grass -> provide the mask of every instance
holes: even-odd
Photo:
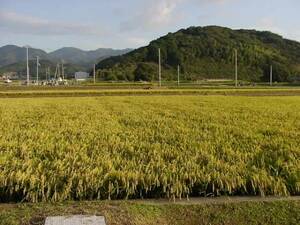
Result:
[[[246,96],[300,96],[300,88],[240,88],[236,89],[230,88],[197,88],[199,89],[191,88],[186,88],[178,89],[170,88],[152,89],[148,90],[139,88],[135,89],[104,89],[95,87],[91,88],[76,87],[62,88],[58,87],[50,88],[30,88],[26,89],[8,89],[0,90],[0,98],[14,98],[37,97],[35,98],[44,97],[68,97],[103,96],[131,96],[142,95],[146,96],[161,95],[223,95]]]
[[[106,201],[102,202],[70,202],[50,204],[41,203],[37,204],[12,204],[0,205],[0,225],[43,225],[44,221],[47,216],[55,216],[79,214],[105,216],[108,225],[153,225],[157,224],[168,225],[239,225],[243,224],[252,225],[298,225],[300,220],[300,201],[248,202],[227,203],[205,204],[186,205],[174,204],[150,204],[146,202],[112,201]]]

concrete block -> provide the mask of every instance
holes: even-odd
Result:
[[[75,215],[73,216],[66,216],[48,217],[46,218],[45,225],[106,225],[105,220],[105,218],[101,216],[89,216],[79,215]]]

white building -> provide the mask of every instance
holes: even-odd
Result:
[[[89,73],[85,72],[83,72],[79,71],[81,72],[76,72],[75,75],[75,79],[78,81],[84,81],[88,79],[89,77]]]

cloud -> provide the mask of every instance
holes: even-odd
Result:
[[[256,24],[256,29],[261,30],[270,31],[281,34],[285,33],[278,25],[276,21],[272,18],[268,17],[263,17],[265,18],[261,18]]]
[[[98,29],[90,25],[86,25],[80,24],[51,21],[27,15],[15,13],[16,12],[6,12],[0,11],[0,28],[8,32],[19,34],[42,35],[102,35],[108,32],[104,29],[102,30]]]
[[[297,30],[293,30],[287,33],[286,36],[293,40],[295,40],[299,42],[300,42],[300,29],[295,29]]]
[[[289,26],[285,25],[285,26],[280,25],[276,19],[269,17],[266,17],[259,19],[255,26],[255,29],[263,31],[270,31],[277,34],[281,35],[285,38],[289,38],[290,39],[299,41],[300,39],[300,29],[297,27],[293,26]]]
[[[187,0],[153,0],[153,1],[146,3],[143,7],[143,9],[139,9],[140,13],[135,14],[135,15],[126,21],[121,23],[121,31],[128,31],[142,29],[140,28],[147,29],[151,29],[161,27],[168,25],[173,22],[176,21],[176,16],[175,18],[174,12],[178,5]]]
[[[131,38],[127,38],[128,45],[129,43],[131,47],[132,46],[144,46],[148,44],[149,44],[149,40],[145,39],[146,38],[134,37],[129,37]]]
[[[139,13],[137,13],[127,20],[122,22],[120,26],[121,31],[146,30],[156,30],[159,28],[163,28],[170,25],[175,24],[186,16],[181,8],[184,4],[188,4],[195,7],[200,7],[206,4],[224,4],[234,0],[152,0],[144,3],[141,9],[138,9]]]

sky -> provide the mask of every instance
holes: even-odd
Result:
[[[11,44],[22,46],[29,45],[36,48],[40,48],[48,52],[64,47],[75,47],[87,50],[93,50],[99,48],[136,48],[147,45],[150,41],[158,38],[170,32],[175,32],[180,29],[192,26],[200,26],[215,25],[229,27],[233,29],[243,28],[247,29],[268,30],[279,34],[289,39],[300,41],[300,0],[295,0],[0,0],[0,46]]]

